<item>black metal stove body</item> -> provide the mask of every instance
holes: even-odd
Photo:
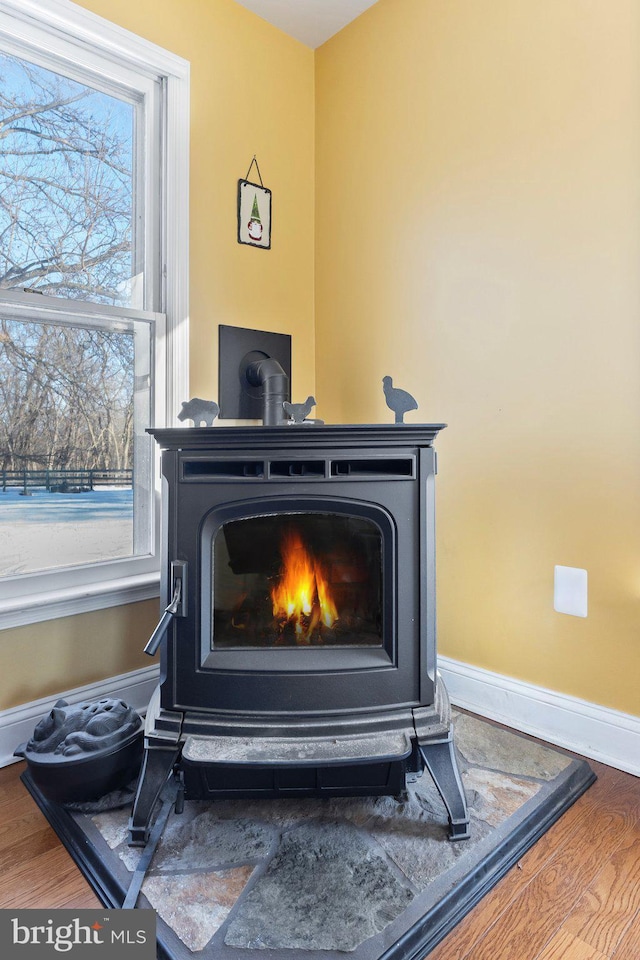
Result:
[[[130,825],[131,843],[146,843],[152,812],[168,775],[177,769],[189,799],[264,796],[402,794],[407,776],[420,774],[427,765],[448,808],[452,840],[468,837],[468,815],[454,753],[447,693],[436,669],[434,451],[432,442],[444,425],[342,426],[290,424],[281,426],[150,430],[162,448],[164,565],[162,589],[164,616],[156,633],[161,644],[161,681],[147,713],[144,763]],[[313,599],[306,598],[297,614],[284,582],[287,555],[311,569]]]

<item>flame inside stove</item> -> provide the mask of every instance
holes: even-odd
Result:
[[[297,531],[292,530],[284,535],[281,547],[282,566],[279,578],[271,590],[274,618],[278,623],[281,630],[293,627],[296,643],[307,644],[311,642],[311,636],[325,626],[331,628],[339,616],[331,594],[329,584],[321,566],[309,552]]]

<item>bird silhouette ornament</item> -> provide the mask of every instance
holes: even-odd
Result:
[[[304,403],[291,403],[284,400],[283,407],[285,412],[289,418],[290,422],[297,423],[301,423],[305,422],[321,424],[324,421],[315,419],[309,420],[308,417],[311,411],[316,404],[316,399],[310,395]]]
[[[387,406],[395,413],[395,423],[404,423],[404,414],[409,411],[418,409],[418,405],[414,397],[406,391],[393,386],[392,378],[386,375],[383,379],[383,388]]]

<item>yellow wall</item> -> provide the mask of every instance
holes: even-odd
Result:
[[[191,61],[191,181],[190,235],[191,395],[217,398],[217,336],[220,323],[292,334],[292,388],[296,396],[306,396],[315,389],[313,308],[314,128],[313,52],[230,0],[81,0],[84,7]],[[1,632],[0,636],[0,710],[152,663],[141,651],[158,617],[158,602],[147,602]],[[237,244],[236,203],[237,179],[244,177],[255,153],[264,182],[273,192],[272,250],[267,251]]]
[[[389,421],[379,380],[388,373],[420,400],[419,419],[450,424],[438,441],[438,603],[440,651],[452,657],[630,713],[640,714],[640,117],[640,7],[636,0],[489,0],[382,0],[316,52],[316,342],[318,402],[327,421]],[[555,564],[584,567],[589,573],[589,615],[585,620],[553,612],[553,573]]]

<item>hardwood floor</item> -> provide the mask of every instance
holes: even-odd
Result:
[[[24,761],[0,769],[0,908],[92,908],[102,906],[99,901],[22,783],[19,778],[25,766]]]
[[[634,960],[640,960],[640,779],[597,763],[591,764],[599,779],[527,853],[524,857],[429,955],[429,960]],[[23,763],[0,769],[0,908],[93,908],[101,905],[19,779]]]
[[[640,779],[597,763],[590,762],[599,779],[522,858],[517,864],[429,955],[429,960],[617,960],[640,960]]]

